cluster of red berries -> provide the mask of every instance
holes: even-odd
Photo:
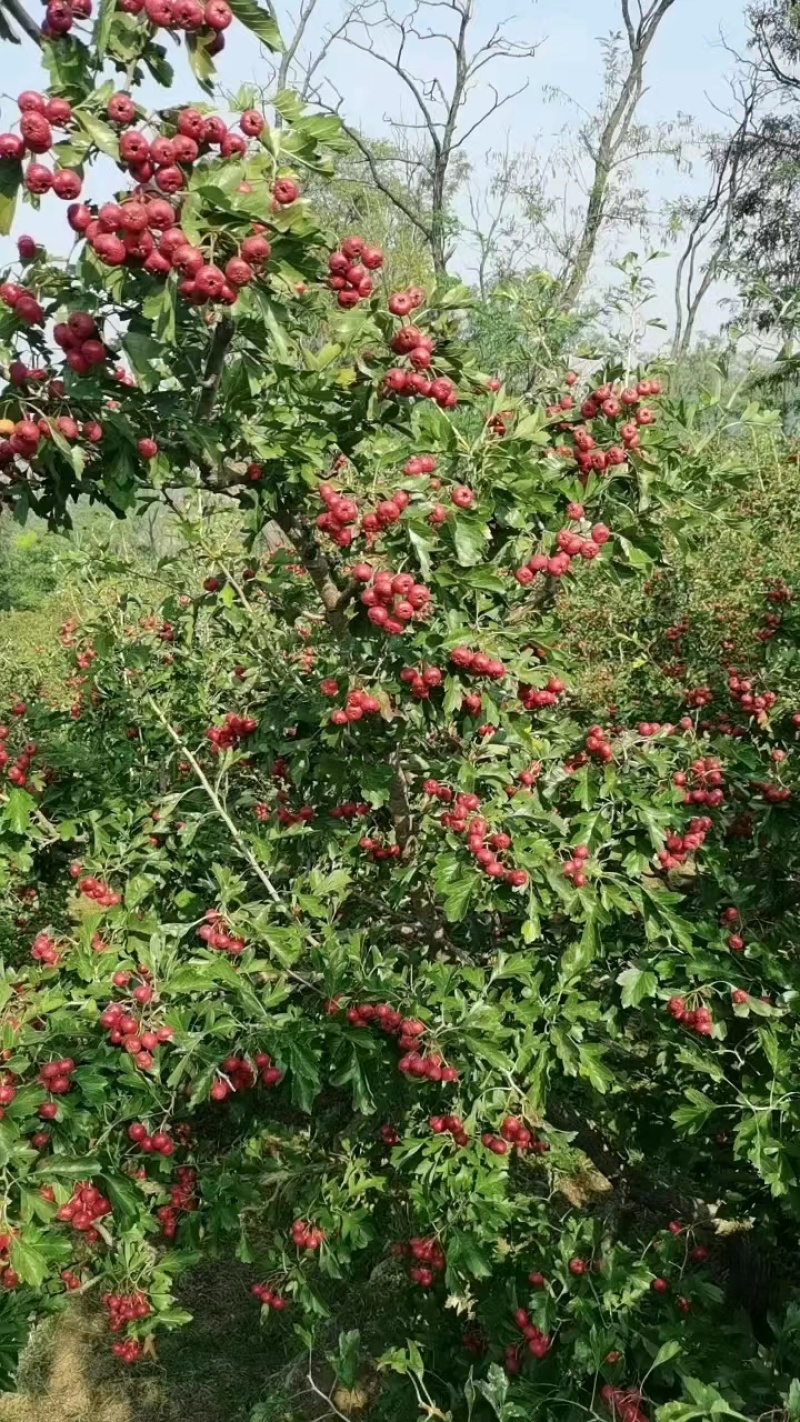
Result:
[[[251,1288],[252,1295],[256,1297],[264,1307],[270,1308],[276,1311],[282,1311],[286,1308],[287,1302],[286,1298],[264,1283],[254,1283]]]
[[[392,338],[390,346],[393,353],[407,358],[414,370],[427,370],[431,365],[435,348],[434,339],[415,325],[409,324],[401,327]],[[389,300],[389,310],[396,315],[408,314],[404,309],[406,298],[406,293],[394,293]],[[412,307],[423,304],[424,296],[420,289],[415,289],[416,301],[412,301]],[[398,310],[398,296],[400,300],[401,310]]]
[[[340,805],[332,807],[329,812],[332,818],[341,819],[349,819],[368,816],[371,812],[371,806],[365,802],[345,802]]]
[[[359,847],[376,862],[383,862],[401,857],[401,848],[398,844],[384,845],[378,840],[369,836],[363,836],[359,841]]]
[[[563,871],[566,877],[570,879],[576,888],[584,887],[587,883],[586,864],[590,856],[590,849],[584,845],[579,845],[573,849],[571,858],[566,861],[563,866]]]
[[[404,397],[412,397],[416,395],[434,400],[442,408],[447,409],[455,407],[458,403],[458,392],[452,380],[446,376],[439,376],[431,380],[427,379],[422,369],[407,371],[399,367],[393,367],[387,371],[384,380],[384,389],[388,393]],[[412,353],[422,359],[422,353],[429,355],[429,348],[421,345]]]
[[[258,728],[258,721],[254,718],[241,716],[232,712],[226,714],[223,724],[219,726],[212,726],[205,731],[206,738],[211,744],[212,754],[220,755],[224,750],[237,747],[246,738],[255,733]]]
[[[649,1422],[648,1416],[642,1409],[642,1394],[637,1388],[618,1388],[607,1383],[601,1390],[602,1398],[615,1421],[622,1422]]]
[[[547,413],[552,417],[561,417],[560,428],[573,434],[573,445],[557,446],[556,453],[565,458],[574,458],[584,483],[591,472],[603,474],[607,469],[624,465],[628,451],[638,449],[641,442],[641,428],[652,425],[656,418],[652,409],[640,403],[644,398],[660,394],[662,388],[659,380],[641,380],[636,387],[626,387],[620,390],[610,383],[604,383],[591,392],[580,406],[580,415],[587,425],[576,426],[562,418],[574,409],[576,400],[570,395],[563,396],[559,402],[548,406]],[[598,448],[596,439],[586,426],[601,416],[606,420],[615,422],[624,417],[626,422],[618,429],[622,444],[612,444],[607,450]]]
[[[700,849],[713,825],[712,819],[705,816],[696,818],[691,821],[687,832],[683,834],[673,831],[666,836],[665,848],[658,853],[658,858],[663,868],[670,870],[678,867],[686,862],[689,855]]]
[[[708,686],[703,686],[685,689],[684,698],[688,706],[694,709],[700,709],[704,706],[711,704],[714,698],[712,689]]]
[[[186,185],[182,164],[191,166],[208,140],[204,135],[204,126],[210,122],[196,110],[187,109],[178,114],[178,133],[172,138],[161,136],[151,142],[138,130],[129,130],[120,138],[120,157],[140,185],[139,191],[101,205],[95,214],[86,203],[72,205],[68,215],[71,227],[87,241],[101,261],[108,266],[140,266],[151,275],[165,277],[174,271],[179,275],[179,296],[195,305],[219,302],[230,307],[237,302],[241,289],[252,282],[272,253],[261,223],[230,254],[223,268],[210,259],[201,247],[191,242],[178,224],[179,218],[170,198]],[[224,137],[218,140],[226,157],[226,149],[237,154],[247,146],[242,136],[228,133],[223,121],[219,120]],[[292,179],[279,180],[272,191],[276,201],[293,201],[300,191]],[[152,179],[165,196],[154,194],[145,188]]]
[[[398,1037],[398,1047],[404,1054],[398,1063],[399,1071],[419,1078],[426,1077],[431,1080],[449,1082],[458,1081],[459,1074],[456,1068],[445,1065],[440,1055],[420,1053],[417,1049],[426,1030],[424,1023],[417,1019],[404,1017],[398,1010],[385,1003],[376,1004],[364,1003],[349,1007],[346,1014],[349,1024],[358,1029],[368,1028],[374,1021],[386,1035]],[[328,1010],[334,1014],[339,1008],[339,999],[332,999]]]
[[[178,1228],[178,1216],[180,1212],[194,1212],[197,1208],[197,1200],[194,1192],[197,1179],[197,1171],[191,1166],[179,1166],[177,1172],[178,1182],[170,1186],[170,1204],[158,1207],[157,1214],[166,1238],[174,1238]]]
[[[463,645],[459,645],[452,649],[450,656],[451,663],[461,671],[493,680],[500,680],[506,673],[505,665],[499,659],[490,657],[487,653],[480,651],[474,651]]]
[[[595,559],[599,555],[601,547],[611,538],[611,531],[603,524],[596,524],[587,538],[569,529],[559,530],[556,539],[558,550],[555,554],[535,553],[526,564],[516,570],[515,575],[517,581],[524,586],[531,584],[540,572],[559,579],[570,571],[573,558],[580,557],[588,561]]]
[[[351,235],[342,242],[340,249],[331,253],[328,262],[329,271],[328,284],[337,294],[338,304],[345,309],[354,307],[373,294],[374,284],[370,272],[383,267],[384,253],[380,247],[369,245],[359,235]]]
[[[68,101],[59,97],[49,98],[34,91],[25,91],[16,99],[20,112],[20,134],[0,133],[0,159],[23,160],[26,154],[41,155],[48,152],[54,144],[53,128],[66,128],[72,120],[72,108]],[[25,174],[25,185],[30,192],[40,195],[52,190],[63,200],[73,200],[80,194],[82,183],[79,173],[72,169],[58,168],[54,171],[38,161],[28,164]],[[89,14],[92,5],[85,6],[84,0],[50,0],[47,13],[56,8],[71,11],[79,5]],[[21,258],[29,259],[37,254],[36,244],[29,238],[24,238],[25,245],[20,251]]]
[[[444,803],[452,803],[455,793],[452,788],[437,781],[431,778],[426,780],[423,785],[423,789],[425,794],[438,799]]]
[[[45,965],[54,967],[59,965],[63,955],[63,951],[49,934],[41,931],[34,939],[31,950],[31,958]]]
[[[68,1292],[73,1292],[81,1288],[81,1277],[68,1267],[60,1271],[60,1276]]]
[[[5,282],[0,285],[0,301],[17,316],[24,325],[44,325],[45,319],[44,308],[32,292],[17,283]],[[36,378],[47,379],[47,371],[35,372]],[[32,378],[34,373],[26,370],[26,378]]]
[[[425,293],[420,287],[411,287],[403,291],[395,292],[390,295],[388,302],[388,309],[392,314],[401,318],[408,317],[415,310],[422,306],[425,301]],[[393,344],[392,349],[396,350],[400,348]]]
[[[66,322],[57,323],[53,331],[54,342],[64,351],[67,364],[73,372],[79,375],[86,375],[89,370],[104,364],[108,357],[108,351],[100,336],[96,321],[89,313],[81,311],[71,312]],[[57,420],[56,426],[65,438],[70,438],[69,431]],[[72,439],[78,438],[77,433],[72,433]]]
[[[39,1073],[38,1081],[51,1095],[66,1095],[74,1084],[72,1078],[76,1069],[76,1062],[71,1058],[57,1060],[44,1064]],[[6,1104],[0,1097],[0,1104]]]
[[[117,1357],[126,1364],[131,1365],[139,1361],[143,1355],[143,1347],[140,1341],[134,1338],[128,1339],[115,1342],[112,1346],[112,1350]]]
[[[339,548],[350,547],[356,536],[354,526],[359,520],[359,506],[356,500],[337,491],[328,483],[323,483],[318,491],[327,510],[317,516],[316,525],[319,530],[329,535]],[[371,526],[364,530],[362,518],[362,531],[373,533],[397,521],[410,500],[406,491],[400,491],[400,500],[386,500],[377,506],[381,512],[362,516],[371,520]],[[368,581],[372,574],[371,568],[368,574],[354,570],[354,575],[358,581]]]
[[[684,617],[681,621],[667,628],[665,634],[668,641],[675,643],[679,643],[690,629],[690,621],[688,617]]]
[[[735,668],[731,667],[728,671],[729,676],[728,687],[732,697],[739,702],[743,710],[758,715],[768,713],[777,702],[777,693],[769,691],[759,694],[754,694],[752,681],[747,678],[740,677]]]
[[[280,824],[289,827],[299,823],[309,823],[314,819],[315,813],[314,808],[307,804],[302,806],[297,810],[290,810],[285,803],[280,803],[277,810],[277,818]],[[281,796],[286,792],[280,792]]]
[[[328,483],[323,483],[319,488],[320,495],[326,506],[326,511],[316,517],[316,526],[320,531],[328,534],[338,547],[345,548],[350,546],[358,535],[355,526],[359,522],[360,532],[366,536],[370,547],[374,544],[376,537],[397,522],[410,502],[410,495],[405,489],[396,489],[388,496],[380,500],[374,509],[361,513],[357,500],[336,490]],[[367,582],[372,578],[372,569],[368,564],[360,563],[351,571],[356,581]]]
[[[176,1143],[170,1134],[163,1130],[150,1133],[145,1123],[139,1121],[131,1124],[127,1130],[128,1137],[134,1144],[138,1145],[143,1152],[149,1154],[156,1153],[168,1158],[175,1153]]]
[[[210,948],[226,952],[234,956],[238,956],[244,952],[247,946],[246,940],[238,935],[232,935],[227,927],[221,911],[212,908],[207,910],[204,915],[204,922],[197,928],[198,935],[205,944]]]
[[[0,1233],[0,1284],[8,1291],[15,1289],[21,1282],[20,1276],[16,1270],[11,1267],[9,1260],[9,1255],[13,1241],[13,1234],[10,1232]]]
[[[427,454],[410,457],[403,466],[403,473],[410,477],[417,477],[434,473],[437,467],[437,460],[435,456]]]
[[[135,15],[144,12],[149,24],[172,31],[180,29],[199,36],[203,40],[207,53],[215,55],[224,47],[224,31],[231,23],[233,14],[226,0],[205,0],[204,4],[196,0],[118,0],[119,7],[123,12]]]
[[[84,1234],[88,1242],[95,1243],[100,1237],[94,1223],[112,1213],[112,1203],[90,1182],[79,1182],[74,1187],[72,1197],[57,1210],[56,1217],[59,1221],[70,1223],[73,1228]]]
[[[32,759],[38,754],[39,748],[36,742],[27,742],[22,752],[15,757],[9,752],[5,744],[10,734],[10,727],[0,724],[0,770],[8,766],[7,777],[11,783],[22,788],[27,782],[27,776]]]
[[[475,794],[457,794],[454,810],[442,812],[441,823],[456,834],[467,834],[467,845],[480,867],[490,878],[505,879],[512,888],[524,888],[530,879],[526,870],[507,867],[501,861],[497,855],[508,850],[512,844],[511,836],[504,832],[491,832],[488,823],[482,816],[467,817],[470,812],[480,807],[480,800]]]
[[[771,803],[776,804],[788,802],[792,797],[792,792],[790,787],[778,785],[773,783],[757,780],[751,780],[750,786],[752,790],[763,795]]]
[[[536,1325],[531,1322],[530,1315],[527,1310],[520,1308],[515,1311],[514,1321],[523,1334],[527,1341],[528,1350],[535,1358],[544,1358],[550,1350],[552,1341],[549,1335],[543,1333]]]
[[[109,1321],[108,1325],[111,1332],[120,1332],[127,1324],[149,1316],[151,1312],[151,1306],[146,1294],[141,1291],[128,1295],[107,1293],[102,1296],[102,1300],[109,1314]]]
[[[518,693],[521,704],[529,711],[544,709],[557,705],[560,698],[567,690],[566,683],[560,678],[552,675],[544,688],[537,688],[523,683],[519,684]]]
[[[430,1116],[429,1121],[430,1130],[436,1135],[450,1133],[456,1145],[460,1148],[466,1147],[470,1143],[470,1138],[464,1127],[461,1117],[456,1115]]]
[[[701,1006],[696,1009],[687,1009],[684,997],[674,996],[668,1001],[668,1011],[670,1016],[682,1025],[702,1036],[711,1036],[713,1032],[713,1021],[712,1014],[709,1008]]]
[[[418,699],[429,699],[431,691],[443,685],[444,674],[441,669],[432,665],[424,664],[416,668],[412,667],[403,667],[400,672],[400,680],[408,685],[413,696]]]
[[[673,781],[680,788],[687,787],[690,774],[694,782],[694,788],[687,788],[683,797],[683,802],[688,805],[705,805],[711,808],[718,808],[723,804],[725,797],[725,782],[720,760],[715,755],[694,759],[688,773],[679,771],[674,774]]]
[[[318,1249],[326,1237],[324,1230],[301,1219],[297,1219],[293,1223],[291,1229],[291,1238],[296,1247],[312,1251]]]
[[[528,1151],[534,1154],[545,1154],[549,1152],[550,1148],[549,1142],[540,1138],[537,1131],[529,1128],[518,1117],[508,1117],[501,1123],[500,1134],[503,1142],[515,1147],[521,1151]]]
[[[388,635],[402,635],[411,621],[425,616],[429,608],[431,597],[430,591],[424,584],[416,582],[411,574],[401,573],[394,574],[389,570],[382,570],[371,575],[370,585],[366,587],[360,596],[361,603],[367,607],[369,621]]]
[[[435,1275],[446,1268],[446,1257],[443,1249],[437,1238],[433,1237],[413,1237],[407,1242],[397,1242],[390,1247],[390,1252],[393,1256],[410,1258],[416,1262],[411,1265],[409,1273],[412,1281],[423,1288],[430,1288],[435,1284]]]
[[[4,1119],[6,1112],[6,1108],[12,1104],[17,1095],[18,1087],[17,1083],[18,1079],[16,1073],[8,1071],[0,1074],[0,1120]]]
[[[609,732],[599,725],[590,726],[585,742],[585,750],[587,754],[604,763],[610,762],[613,758],[613,751],[610,743]]]
[[[269,1053],[261,1052],[254,1057],[254,1065],[245,1057],[229,1056],[222,1064],[221,1071],[225,1075],[219,1075],[211,1087],[210,1096],[214,1101],[224,1101],[232,1095],[252,1089],[256,1083],[257,1077],[268,1088],[276,1087],[283,1078],[283,1072],[273,1064],[273,1059]]]
[[[78,888],[80,893],[96,902],[99,906],[105,908],[121,905],[123,897],[121,892],[112,890],[107,883],[92,876],[86,876],[79,881]]]
[[[174,1035],[174,1029],[166,1024],[154,1029],[142,1029],[142,1025],[122,1003],[112,1002],[101,1015],[100,1020],[102,1026],[107,1029],[110,1044],[119,1047],[132,1057],[141,1070],[148,1070],[153,1066],[154,1060],[153,1053],[157,1047],[170,1041]]]
[[[359,721],[366,715],[372,715],[379,714],[382,709],[382,703],[378,697],[362,689],[355,688],[348,692],[346,706],[334,709],[331,715],[331,725],[342,726]],[[338,684],[327,680],[320,685],[325,695],[338,694]],[[336,686],[336,692],[325,691],[325,686]]]

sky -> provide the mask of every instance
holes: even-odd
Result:
[[[526,90],[504,106],[472,137],[466,148],[478,190],[488,182],[485,154],[489,149],[526,149],[541,158],[556,151],[566,126],[579,123],[581,108],[592,110],[603,88],[601,38],[622,27],[619,0],[475,0],[474,44],[483,44],[498,23],[509,37],[537,48],[534,58],[503,61],[483,73],[503,94],[527,81]],[[648,124],[690,114],[700,129],[719,131],[726,123],[721,111],[731,106],[729,82],[736,64],[726,45],[740,52],[745,48],[744,0],[676,0],[657,33],[650,55],[639,118]],[[326,58],[325,69],[342,100],[342,114],[365,131],[378,135],[392,133],[387,119],[414,116],[399,81],[378,61],[337,41]],[[269,84],[269,61],[251,35],[236,21],[227,33],[227,47],[218,64],[221,83],[231,92],[243,83]],[[652,205],[705,191],[706,179],[701,162],[690,172],[677,172],[670,162],[644,158],[637,167],[634,183],[652,194]],[[44,80],[35,48],[28,43],[16,49],[3,45],[0,130],[11,126],[18,116],[10,91],[43,87]],[[25,205],[18,210],[13,237],[26,230],[52,247],[69,245],[62,204],[50,196],[38,214]],[[436,75],[446,82],[448,50],[436,41],[412,52],[413,66],[429,81]],[[342,15],[341,0],[320,0],[309,28],[307,50],[315,53],[324,34]],[[670,322],[674,257],[655,264],[656,293],[651,312]],[[701,331],[715,331],[724,317],[724,300],[731,292],[724,287],[710,294],[699,323]],[[555,175],[556,188],[572,203],[580,200],[582,178],[569,159]],[[176,92],[186,102],[202,97],[186,65],[179,62]],[[492,101],[487,83],[475,91],[465,117],[465,127]],[[593,271],[593,289],[601,291],[611,275],[603,252]],[[637,233],[614,238],[618,250],[648,249]],[[467,242],[460,242],[452,265],[467,269],[473,257]],[[278,17],[287,32],[287,12],[298,0],[278,0]],[[14,257],[8,240],[0,239],[0,262]],[[410,0],[389,0],[396,14],[408,11]]]

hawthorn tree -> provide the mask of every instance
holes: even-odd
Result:
[[[765,1259],[796,1249],[795,821],[791,753],[800,720],[792,690],[793,589],[770,584],[765,625],[694,648],[683,618],[667,627],[673,694],[600,710],[572,695],[562,583],[652,577],[670,537],[703,514],[709,438],[693,439],[693,411],[664,399],[660,378],[608,369],[591,377],[554,371],[546,402],[534,409],[477,369],[461,338],[468,290],[452,283],[388,293],[371,236],[320,230],[302,187],[333,170],[341,127],[279,94],[280,130],[255,110],[223,117],[205,105],[144,110],[134,86],[145,69],[168,82],[156,29],[182,27],[201,79],[228,11],[224,0],[104,4],[89,38],[76,38],[64,0],[50,0],[45,47],[49,92],[20,94],[18,119],[1,138],[3,192],[66,201],[76,247],[65,264],[21,236],[20,265],[3,283],[2,504],[66,523],[74,498],[99,499],[122,515],[156,499],[171,505],[192,557],[164,557],[160,605],[131,594],[60,634],[73,666],[67,699],[36,686],[11,689],[1,733],[3,900],[0,1283],[35,1311],[87,1292],[104,1309],[119,1360],[148,1366],[160,1328],[189,1323],[172,1285],[197,1257],[233,1254],[250,1264],[264,1327],[295,1330],[312,1357],[355,1294],[369,1303],[360,1339],[343,1333],[337,1411],[418,1409],[428,1416],[618,1416],[627,1421],[758,1414],[795,1405],[797,1349],[791,1290],[733,1289],[744,1238]],[[101,154],[117,163],[101,203],[82,201],[83,172]],[[213,508],[235,508],[243,543],[219,537]],[[270,17],[238,0],[232,10],[269,43]],[[104,80],[106,64],[126,69],[125,91]]]

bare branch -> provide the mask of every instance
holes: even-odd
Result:
[[[12,19],[37,46],[41,47],[42,39],[40,28],[28,13],[20,0],[0,0],[0,17],[4,10]],[[13,42],[20,42],[12,35]]]

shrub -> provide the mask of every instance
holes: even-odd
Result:
[[[665,1420],[780,1408],[796,1365],[792,1311],[768,1324],[763,1290],[736,1294],[734,1261],[753,1232],[762,1258],[794,1246],[794,811],[790,755],[798,714],[791,684],[752,678],[741,661],[654,704],[603,717],[575,701],[561,581],[653,576],[669,529],[696,516],[708,476],[705,456],[652,375],[624,387],[620,369],[566,381],[536,410],[475,369],[459,338],[464,288],[381,292],[379,251],[352,235],[339,245],[317,227],[294,174],[324,171],[341,140],[336,120],[309,116],[284,95],[281,131],[246,113],[234,143],[224,121],[172,107],[145,134],[126,126],[137,109],[93,85],[104,44],[135,43],[158,66],[148,27],[100,18],[93,51],[51,40],[56,85],[72,95],[75,145],[112,152],[138,185],[111,211],[73,213],[83,253],[66,273],[37,252],[8,297],[3,337],[30,340],[46,374],[30,367],[1,396],[10,422],[8,500],[62,520],[80,491],[124,509],[164,491],[196,558],[164,557],[164,601],[144,606],[133,592],[62,631],[75,662],[72,705],[45,693],[10,700],[3,735],[3,854],[7,869],[0,1143],[7,1162],[1,1283],[48,1308],[96,1284],[120,1362],[148,1364],[158,1330],[188,1322],[173,1286],[190,1262],[230,1251],[255,1268],[253,1308],[270,1328],[294,1327],[311,1351],[359,1297],[368,1315],[339,1339],[334,1406],[445,1416],[606,1413],[636,1422],[653,1403]],[[230,497],[243,513],[244,551],[217,537],[202,509]],[[56,372],[40,324],[52,315],[66,364]],[[126,323],[121,374],[105,321],[112,311]],[[53,402],[36,423],[31,389],[41,383]]]

